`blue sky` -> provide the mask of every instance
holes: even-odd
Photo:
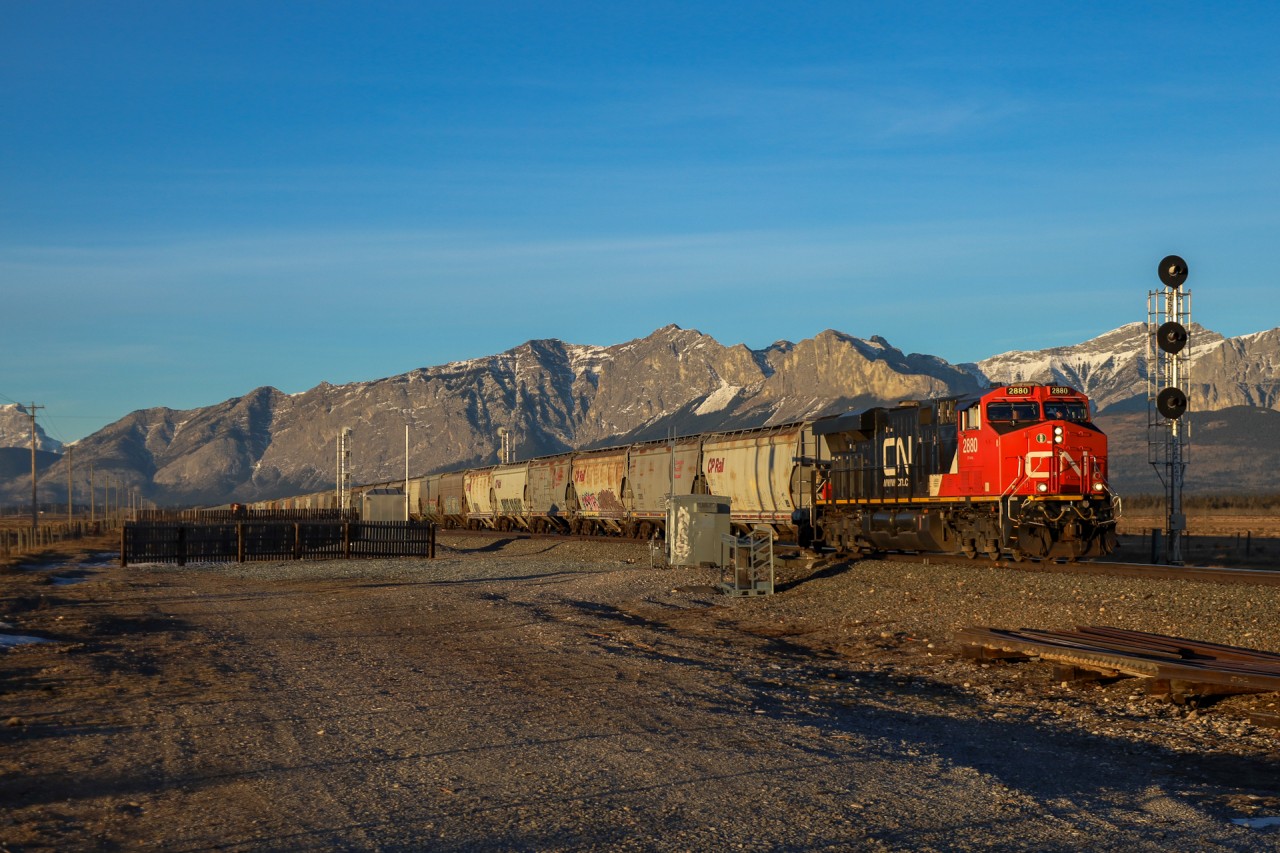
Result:
[[[290,393],[499,352],[535,337],[605,345],[640,337],[669,322],[757,348],[834,329],[962,363],[1005,351],[1076,343],[1144,316],[1158,259],[1175,251],[1189,260],[1196,321],[1230,336],[1280,326],[1272,262],[1280,194],[1280,20],[1273,4],[636,3],[0,2],[0,277],[4,322],[0,400],[37,401],[54,437],[73,440],[143,406],[205,406],[268,384]]]

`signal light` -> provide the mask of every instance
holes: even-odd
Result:
[[[1170,321],[1161,325],[1157,331],[1156,336],[1157,344],[1161,350],[1171,354],[1176,354],[1184,348],[1188,340],[1188,332],[1182,324],[1174,321]]]
[[[1187,397],[1183,391],[1175,387],[1164,388],[1157,396],[1156,403],[1157,410],[1164,417],[1173,421],[1179,418],[1185,413],[1187,406]]]
[[[1184,283],[1188,275],[1188,268],[1186,262],[1180,257],[1176,255],[1166,256],[1160,263],[1157,273],[1162,283],[1171,288],[1176,289]]]

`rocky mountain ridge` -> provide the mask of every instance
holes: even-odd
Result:
[[[0,404],[0,448],[21,448],[29,450],[31,443],[31,431],[30,408],[19,403]],[[61,442],[48,436],[37,418],[35,428],[36,450],[58,453],[64,448]]]
[[[358,483],[403,477],[406,424],[410,433],[409,469],[413,474],[496,461],[498,427],[512,430],[520,458],[633,440],[780,423],[904,399],[973,393],[995,381],[1061,382],[1081,388],[1093,398],[1103,419],[1146,409],[1145,325],[1136,322],[1072,347],[1001,354],[974,364],[953,365],[935,356],[903,353],[878,336],[865,341],[830,329],[798,343],[782,341],[760,350],[724,345],[697,331],[668,325],[646,337],[605,348],[538,339],[493,356],[422,368],[376,381],[335,386],[326,383],[292,396],[267,386],[216,405],[184,411],[159,408],[136,411],[76,444],[76,466],[92,463],[103,476],[131,485],[161,505],[251,500],[316,491],[333,486],[336,436],[342,427],[352,428],[353,474]],[[1280,407],[1280,328],[1234,339],[1195,329],[1192,371],[1194,412]],[[15,477],[0,492],[12,501],[29,494],[30,478]],[[46,476],[54,493],[66,475],[55,464]]]

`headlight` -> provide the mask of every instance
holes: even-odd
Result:
[[[1037,491],[1041,493],[1048,493],[1048,485],[1044,483],[1037,484]]]
[[[1104,491],[1105,487],[1104,483],[1100,482],[1095,482],[1092,487],[1095,492],[1100,492]]]
[[[1063,439],[1063,428],[1060,426],[1055,426],[1053,431],[1054,435],[1054,443],[1062,443]]]

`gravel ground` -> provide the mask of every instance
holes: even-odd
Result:
[[[1062,685],[1044,663],[980,664],[957,656],[950,637],[961,626],[1062,628],[1101,624],[1280,651],[1280,589],[1082,577],[938,562],[924,565],[871,561],[782,570],[775,597],[731,598],[714,593],[714,570],[652,568],[647,548],[632,544],[481,539],[442,534],[441,557],[431,562],[379,560],[118,569],[92,556],[0,576],[0,632],[53,639],[0,652],[0,801],[0,850],[155,848],[175,850],[380,849],[626,850],[777,849],[960,850],[1235,850],[1280,849],[1280,827],[1243,827],[1232,820],[1280,815],[1280,733],[1248,723],[1249,710],[1276,710],[1277,694],[1233,697],[1196,709],[1147,698],[1135,680]]]

